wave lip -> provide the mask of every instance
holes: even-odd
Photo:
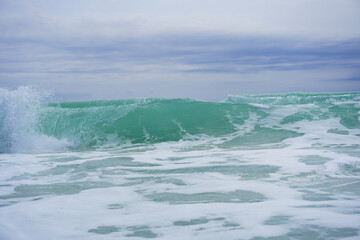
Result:
[[[275,94],[247,95],[231,95],[225,100],[226,102],[241,103],[261,104],[280,105],[293,105],[316,104],[333,104],[345,102],[346,103],[360,103],[360,93],[354,92],[350,93],[297,93]]]

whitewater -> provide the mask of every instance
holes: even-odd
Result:
[[[16,90],[0,89],[0,240],[119,239],[138,240],[147,238],[162,239],[245,240],[340,239],[353,240],[360,239],[360,93],[299,93],[256,95],[232,95],[220,102],[209,102],[190,99],[168,99],[152,98],[73,102],[55,102],[47,92],[29,87],[20,87]]]

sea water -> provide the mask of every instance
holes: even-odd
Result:
[[[209,102],[186,99],[158,99],[154,98],[122,100],[54,103],[46,101],[46,94],[29,87],[21,87],[14,91],[0,89],[0,239],[6,240],[111,239],[230,239],[252,240],[275,239],[281,240],[294,239],[360,239],[360,93],[314,94],[303,93],[259,95],[234,95],[221,102]]]

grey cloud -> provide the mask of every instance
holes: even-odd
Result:
[[[10,43],[0,39],[0,43],[5,51],[0,57],[2,71],[20,71],[39,72],[47,71],[55,73],[90,73],[148,71],[155,70],[183,72],[252,72],[268,70],[280,70],[313,69],[337,66],[348,68],[359,68],[360,48],[359,40],[327,43],[311,42],[304,42],[295,40],[264,36],[242,37],[234,36],[205,35],[184,33],[183,35],[167,35],[138,39],[140,38],[107,39],[99,40],[95,43],[78,43],[71,41],[54,42],[50,41],[43,44],[42,40],[26,42],[14,40]]]

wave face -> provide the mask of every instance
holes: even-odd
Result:
[[[79,149],[99,146],[110,143],[121,144],[126,143],[153,143],[184,140],[210,139],[220,147],[244,146],[279,143],[288,138],[298,137],[309,133],[309,123],[320,121],[328,123],[326,131],[341,134],[346,134],[353,129],[359,129],[360,93],[318,94],[301,94],[243,95],[231,96],[222,102],[206,102],[187,99],[142,99],[53,103],[45,103],[46,95],[29,87],[22,87],[15,91],[0,90],[0,100],[0,152],[56,151],[66,149]]]

